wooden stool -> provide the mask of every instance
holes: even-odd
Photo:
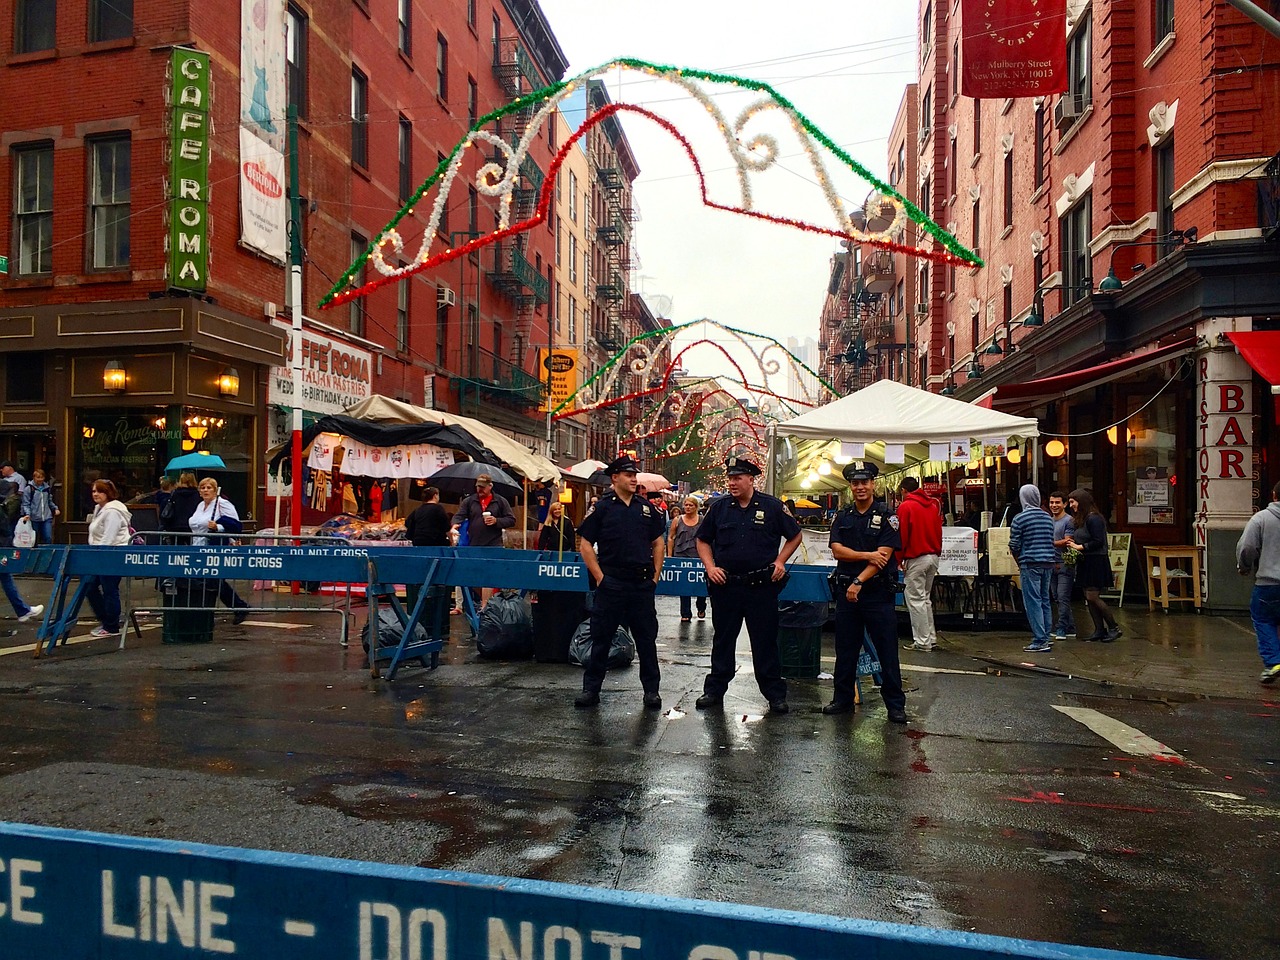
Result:
[[[1146,546],[1148,597],[1149,609],[1153,609],[1157,601],[1167,613],[1170,603],[1192,603],[1196,609],[1200,609],[1202,602],[1200,572],[1200,547],[1185,546]]]

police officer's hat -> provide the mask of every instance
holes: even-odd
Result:
[[[640,469],[639,464],[629,455],[622,455],[607,465],[605,472],[611,477],[622,472],[629,472],[638,473]]]
[[[731,457],[726,460],[725,467],[726,476],[743,475],[748,475],[753,477],[761,475],[761,471],[759,467],[750,461],[740,457]]]
[[[872,462],[855,460],[846,465],[841,473],[848,482],[873,480],[877,477],[879,472],[876,464]]]

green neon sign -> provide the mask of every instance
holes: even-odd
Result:
[[[208,260],[208,204],[210,149],[210,63],[208,53],[176,47],[172,52],[170,72],[170,177],[168,247],[168,282],[170,287],[188,291],[204,291],[207,286]]]

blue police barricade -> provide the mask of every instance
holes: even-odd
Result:
[[[7,874],[0,933],[9,957],[133,958],[232,955],[245,960],[334,960],[554,960],[557,956],[593,960],[821,960],[872,957],[882,960],[991,960],[1015,958],[1070,960],[1141,960],[1142,955],[893,924],[536,881],[0,823],[0,863]]]

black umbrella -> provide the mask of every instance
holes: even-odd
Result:
[[[522,500],[522,487],[519,481],[497,467],[474,461],[463,461],[442,468],[426,479],[427,484],[438,488],[443,492],[465,495],[475,493],[475,479],[482,474],[486,474],[493,480],[493,490],[514,504]]]

